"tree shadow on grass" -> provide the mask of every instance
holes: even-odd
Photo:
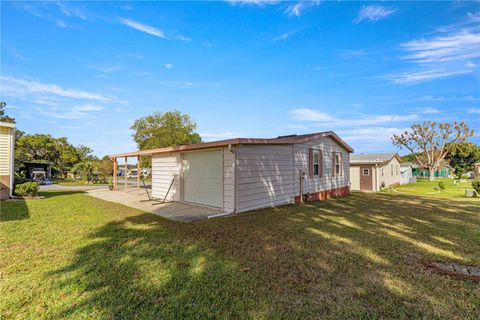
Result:
[[[86,245],[78,249],[72,264],[46,275],[54,278],[64,293],[72,297],[52,317],[84,317],[162,319],[203,318],[241,319],[249,318],[398,318],[442,317],[447,314],[453,318],[472,318],[478,293],[473,293],[474,284],[464,283],[454,292],[449,291],[455,284],[454,280],[431,274],[416,263],[422,259],[459,259],[478,262],[478,243],[471,249],[463,248],[464,243],[473,243],[480,224],[471,205],[453,205],[436,200],[427,201],[413,197],[381,195],[355,195],[350,197],[324,202],[262,210],[230,218],[187,224],[170,221],[144,213],[106,224],[88,236]]]

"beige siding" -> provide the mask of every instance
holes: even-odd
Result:
[[[293,177],[293,146],[273,145],[249,145],[236,148],[238,172],[237,181],[238,191],[238,212],[284,204],[293,202],[294,198]]]
[[[224,187],[223,185],[224,190],[223,195],[224,193],[224,206],[223,211],[229,213],[234,212],[235,208],[235,154],[227,149],[229,148],[224,148],[223,152],[224,158],[223,157],[224,169],[223,167],[224,173]]]
[[[357,191],[360,190],[360,167],[358,166],[350,166],[350,176],[351,190]]]
[[[13,136],[13,130],[12,128],[0,126],[0,175],[5,176],[10,175],[12,166],[11,161],[12,152],[11,148]]]
[[[164,199],[173,178],[175,178],[175,181],[166,199],[170,201],[180,201],[180,155],[179,153],[166,153],[162,154],[156,154],[152,155],[152,193],[154,198]]]
[[[384,182],[386,187],[401,183],[400,182],[400,164],[398,160],[394,157],[393,159],[384,165],[383,166],[379,166],[377,170],[378,178],[378,182],[377,191],[381,190],[382,182]],[[393,175],[391,169],[393,165]],[[383,170],[383,176],[382,173],[382,168]]]
[[[294,145],[295,153],[295,164],[294,177],[295,195],[300,195],[300,174],[305,171],[304,192],[314,193],[320,191],[329,190],[342,187],[349,186],[350,182],[349,157],[350,153],[332,139],[329,137],[326,137],[302,144]],[[309,148],[321,149],[323,156],[323,175],[311,177],[309,175]],[[343,175],[338,176],[333,176],[333,161],[332,157],[333,152],[338,152],[342,154]]]

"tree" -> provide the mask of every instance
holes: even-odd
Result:
[[[0,102],[0,121],[3,122],[11,123],[15,123],[15,119],[10,117],[5,114],[5,110],[7,105],[5,102]]]
[[[474,170],[474,164],[480,161],[480,147],[473,143],[453,143],[450,147],[450,149],[446,156],[450,163],[450,164],[455,170],[456,176],[461,177],[465,173]]]
[[[54,164],[53,169],[58,172],[64,177],[74,164],[84,161],[91,161],[98,160],[98,158],[90,154],[93,151],[89,148],[84,146],[75,147],[69,143],[67,137],[55,138],[47,134],[29,134],[25,135],[20,131],[15,143],[15,162],[19,164],[25,161],[47,161]]]
[[[108,156],[104,156],[101,160],[99,160],[94,163],[95,171],[97,171],[99,175],[99,178],[103,180],[105,182],[108,178],[109,177],[113,175],[113,162]]]
[[[80,145],[76,147],[77,156],[78,156],[80,162],[87,161],[87,160],[94,161],[98,160],[99,159],[95,156],[91,154],[94,151],[92,149],[88,147],[83,145]]]
[[[178,111],[171,111],[169,112],[161,113],[157,112],[142,118],[136,120],[130,129],[134,130],[133,138],[140,150],[176,146],[186,144],[200,143],[202,141],[200,135],[195,132],[196,124],[187,114],[183,114]]]
[[[71,171],[77,174],[77,173],[81,175],[82,179],[88,183],[92,182],[94,177],[94,165],[92,161],[86,160],[87,161],[80,162],[76,164],[72,167]]]
[[[393,135],[392,141],[395,146],[408,149],[415,157],[415,158],[420,165],[428,169],[430,182],[434,180],[434,174],[438,167],[451,149],[453,143],[463,143],[475,133],[469,128],[467,124],[463,122],[445,123],[439,123],[432,121],[426,121],[421,124],[413,124],[410,129],[398,135]]]
[[[75,147],[68,142],[67,138],[63,137],[61,138],[55,139],[56,143],[56,147],[58,155],[58,158],[54,160],[54,162],[58,168],[61,173],[63,178],[66,178],[67,173],[71,169],[73,165],[79,161],[79,156],[77,155],[77,151]]]

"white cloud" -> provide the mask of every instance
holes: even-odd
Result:
[[[329,114],[313,110],[314,109],[304,108],[297,108],[299,109],[294,109],[289,112],[293,116],[295,120],[303,121],[316,122],[324,122],[337,121],[337,119]]]
[[[383,6],[377,5],[369,5],[365,6],[362,6],[362,7],[357,17],[352,23],[357,24],[365,20],[372,21],[370,22],[375,22],[386,18],[392,14],[397,11],[394,9],[390,9]]]
[[[289,16],[293,16],[298,17],[302,14],[303,11],[314,6],[318,6],[320,3],[320,1],[298,1],[298,2],[287,5],[287,6],[284,12]]]
[[[167,63],[164,65],[166,69],[171,69],[175,66],[174,65],[170,63]]]
[[[343,126],[344,127],[376,125],[391,123],[396,123],[415,120],[419,117],[415,114],[411,115],[363,115],[351,118],[338,118],[327,113],[318,111],[308,108],[297,108],[299,109],[294,109],[289,112],[293,117],[296,120],[304,122],[308,122],[327,127]]]
[[[480,57],[480,34],[470,30],[461,30],[457,32],[446,36],[439,36],[429,39],[414,40],[401,45],[409,54],[405,58],[410,59],[418,63],[441,62],[457,60],[462,60],[478,58]]]
[[[441,112],[436,108],[432,107],[428,107],[424,109],[421,112],[424,114],[437,114]]]
[[[33,80],[22,79],[6,76],[2,76],[0,79],[2,86],[2,95],[14,97],[26,97],[32,95],[49,95],[66,98],[77,99],[93,100],[105,102],[113,102],[113,99],[104,95],[75,89],[64,88],[56,84],[46,84]]]
[[[475,108],[473,107],[469,109],[468,112],[470,114],[480,114],[480,108]]]
[[[176,40],[189,42],[190,40],[191,42],[191,38],[183,35],[177,35],[175,38]]]
[[[96,112],[101,111],[104,109],[103,107],[91,104],[87,104],[85,105],[77,106],[69,108],[60,108],[56,107],[44,108],[35,108],[37,113],[57,119],[75,119],[88,118],[92,112]]]
[[[394,84],[415,84],[432,80],[440,79],[455,76],[464,75],[472,72],[469,70],[459,70],[437,69],[432,70],[416,71],[405,72],[397,74],[387,76],[386,78],[391,80]]]
[[[282,35],[276,37],[271,40],[272,42],[281,41],[287,40],[289,37],[296,33],[296,31],[290,31],[292,32],[287,32],[282,34]]]
[[[406,42],[400,45],[401,49],[405,51],[404,59],[412,63],[410,70],[400,73],[387,75],[386,78],[397,84],[413,84],[462,75],[472,75],[478,71],[478,64],[474,61],[480,58],[480,35],[477,21],[475,15],[470,15],[467,19],[459,23],[436,29],[435,33],[431,36]]]
[[[213,82],[201,82],[181,81],[159,81],[158,83],[162,85],[167,85],[165,86],[181,89],[187,89],[206,88],[217,88],[221,87],[221,84]]]
[[[158,37],[163,39],[167,39],[163,31],[155,27],[149,26],[136,21],[120,17],[118,17],[118,21],[127,26],[142,32]]]
[[[118,66],[99,66],[91,65],[87,67],[89,68],[103,73],[114,73],[114,72],[122,70],[122,67]]]
[[[252,5],[261,6],[275,4],[279,2],[280,1],[274,0],[225,0],[228,2],[233,5]]]

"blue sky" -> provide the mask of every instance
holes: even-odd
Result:
[[[480,2],[288,2],[266,1],[182,2],[9,2],[1,1],[1,100],[8,103],[8,113],[17,119],[18,128],[29,133],[49,133],[55,136],[67,136],[72,143],[88,145],[99,155],[136,150],[129,128],[133,120],[156,111],[179,110],[190,114],[198,125],[198,131],[206,141],[237,137],[274,137],[278,135],[334,130],[358,152],[385,152],[396,150],[391,144],[390,137],[413,123],[428,120],[446,121],[465,120],[477,132],[474,141],[479,142],[480,120]]]

